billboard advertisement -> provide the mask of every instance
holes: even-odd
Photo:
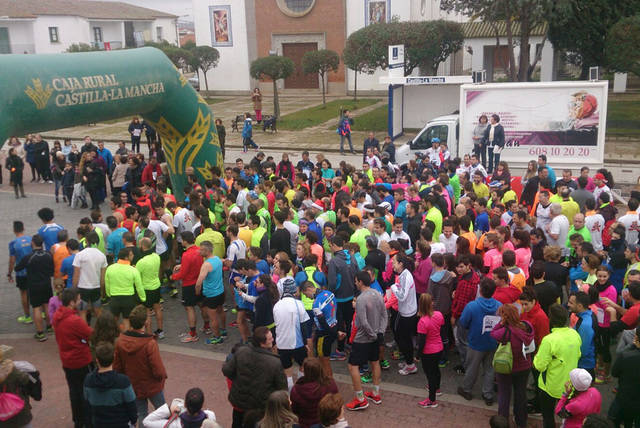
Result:
[[[569,163],[575,164],[578,159],[586,165],[603,163],[608,81],[595,82],[504,83],[500,84],[466,85],[461,86],[461,139],[463,153],[470,153],[472,148],[472,133],[481,116],[485,115],[490,118],[492,114],[497,114],[505,132],[505,146],[502,152],[502,160],[517,163],[525,163],[541,154],[545,154],[550,163],[559,165]]]

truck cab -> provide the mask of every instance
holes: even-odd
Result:
[[[426,152],[431,146],[431,142],[433,138],[438,138],[442,143],[446,143],[452,158],[459,155],[458,151],[459,131],[459,117],[457,114],[437,117],[429,121],[419,133],[414,138],[398,148],[396,151],[396,161],[398,165],[403,165],[408,163],[411,159],[415,159],[415,154]]]

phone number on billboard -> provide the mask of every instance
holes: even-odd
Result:
[[[587,157],[591,155],[591,148],[585,147],[545,147],[537,146],[529,148],[529,155],[540,155],[542,154],[554,156],[568,156]]]

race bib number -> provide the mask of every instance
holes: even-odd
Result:
[[[483,318],[482,331],[482,335],[483,333],[492,331],[495,326],[500,322],[501,318],[500,316],[492,315],[487,315]]]
[[[535,352],[536,349],[535,340],[532,340],[528,345],[522,344],[522,352],[524,357],[526,358],[526,355]]]

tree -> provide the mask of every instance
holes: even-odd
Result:
[[[163,51],[166,55],[178,69],[184,69],[190,64],[192,55],[190,52],[185,49],[173,46],[169,46],[171,47],[164,48]]]
[[[634,15],[640,10],[640,0],[558,0],[553,8],[553,13],[549,15],[549,37],[555,48],[566,52],[567,60],[572,64],[581,67],[581,78],[588,78],[588,67],[595,66],[608,67],[609,63],[607,51],[607,35],[612,27],[622,18]],[[635,47],[629,54],[636,50]]]
[[[640,15],[636,15],[622,19],[612,27],[608,35],[606,48],[611,70],[619,72],[630,72],[640,76],[640,51],[637,50],[640,45]]]
[[[310,51],[305,53],[302,59],[302,66],[304,74],[319,74],[322,82],[322,87],[323,105],[326,105],[325,94],[325,78],[328,72],[337,72],[340,61],[340,57],[334,50],[322,50]]]
[[[342,57],[343,62],[347,68],[354,71],[354,101],[357,101],[357,83],[358,73],[364,72],[366,67],[367,53],[362,47],[365,45],[366,40],[363,40],[363,33],[356,31],[349,36],[345,44]],[[371,74],[374,72],[367,72],[367,74]]]
[[[205,90],[208,90],[207,72],[218,65],[220,55],[218,50],[209,46],[204,45],[200,46],[197,46],[188,51],[190,55],[188,60],[190,65],[196,70],[202,71],[205,82]]]
[[[453,22],[441,20],[435,21],[409,22],[392,22],[369,25],[351,34],[348,40],[349,54],[354,56],[348,61],[353,65],[359,67],[361,72],[372,73],[379,68],[384,69],[388,68],[388,46],[401,44],[405,45],[405,75],[411,74],[415,68],[419,68],[432,73],[436,73],[439,64],[446,60],[448,56],[462,48],[464,40],[464,35],[460,24]]]
[[[448,12],[455,11],[490,24],[500,23],[504,22],[507,39],[507,46],[509,61],[509,76],[511,81],[528,81],[535,67],[541,56],[541,50],[538,51],[534,61],[530,64],[530,46],[529,42],[532,30],[546,22],[546,18],[552,9],[554,0],[441,0],[441,9]],[[516,45],[520,46],[519,56],[517,66],[513,49]],[[515,27],[519,25],[519,36],[514,36]],[[546,41],[546,35],[542,44]]]
[[[76,43],[78,44],[73,44],[69,46],[69,48],[65,51],[68,53],[88,52],[95,51],[99,51],[100,49],[99,47],[90,45],[85,43]]]
[[[258,58],[251,63],[250,70],[251,76],[255,79],[262,80],[266,78],[271,79],[273,83],[274,101],[274,115],[277,119],[280,115],[280,111],[277,87],[277,80],[286,78],[293,74],[295,67],[294,63],[290,58],[279,56],[268,56],[266,57]]]

